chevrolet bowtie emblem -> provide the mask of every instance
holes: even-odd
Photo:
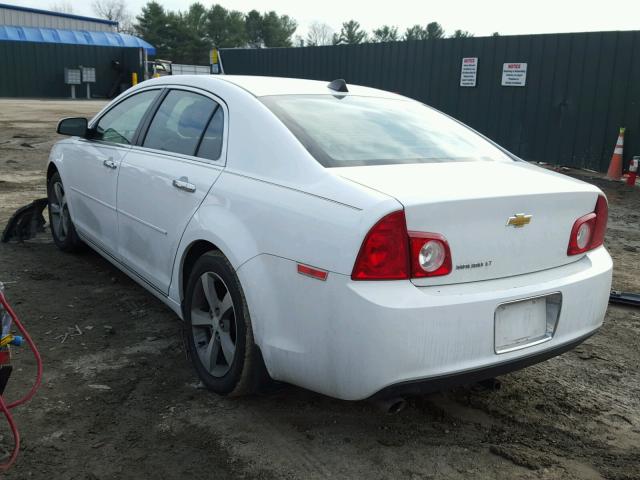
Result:
[[[506,226],[513,226],[516,228],[521,228],[530,223],[533,215],[527,215],[520,213],[521,214],[516,214],[508,219]]]

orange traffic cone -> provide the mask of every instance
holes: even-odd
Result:
[[[622,177],[623,151],[623,147],[625,128],[620,128],[619,134],[610,163],[609,168],[607,174],[607,178],[614,180],[620,180]]]

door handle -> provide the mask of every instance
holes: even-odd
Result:
[[[116,169],[117,167],[117,165],[113,160],[109,159],[103,161],[103,165],[108,168],[112,169]]]
[[[192,193],[196,191],[196,187],[194,184],[190,183],[189,182],[187,177],[181,177],[178,179],[174,179],[172,183],[173,183],[173,186],[179,189]]]

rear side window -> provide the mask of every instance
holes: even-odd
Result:
[[[261,97],[263,102],[292,132],[314,157],[325,167],[344,167],[364,165],[376,165],[465,161],[512,161],[507,155],[470,129],[439,112],[415,101],[350,95],[341,96],[325,95],[285,95]]]
[[[155,115],[150,125],[143,144],[144,147],[194,156],[204,132],[218,106],[216,102],[204,96],[190,92],[173,90],[168,93]]]
[[[139,93],[127,98],[108,111],[105,115],[100,118],[95,128],[95,139],[115,143],[124,144],[128,145],[132,143],[134,135],[145,113],[158,94],[159,90],[152,90]]]
[[[198,157],[205,158],[211,160],[218,160],[221,154],[223,137],[224,117],[223,109],[219,106],[218,106],[205,132],[197,154]]]

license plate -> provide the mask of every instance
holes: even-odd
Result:
[[[515,301],[499,305],[495,312],[494,322],[495,350],[497,354],[504,353],[535,345],[550,340],[555,330],[559,314],[561,301],[561,295],[558,293],[550,295]]]

